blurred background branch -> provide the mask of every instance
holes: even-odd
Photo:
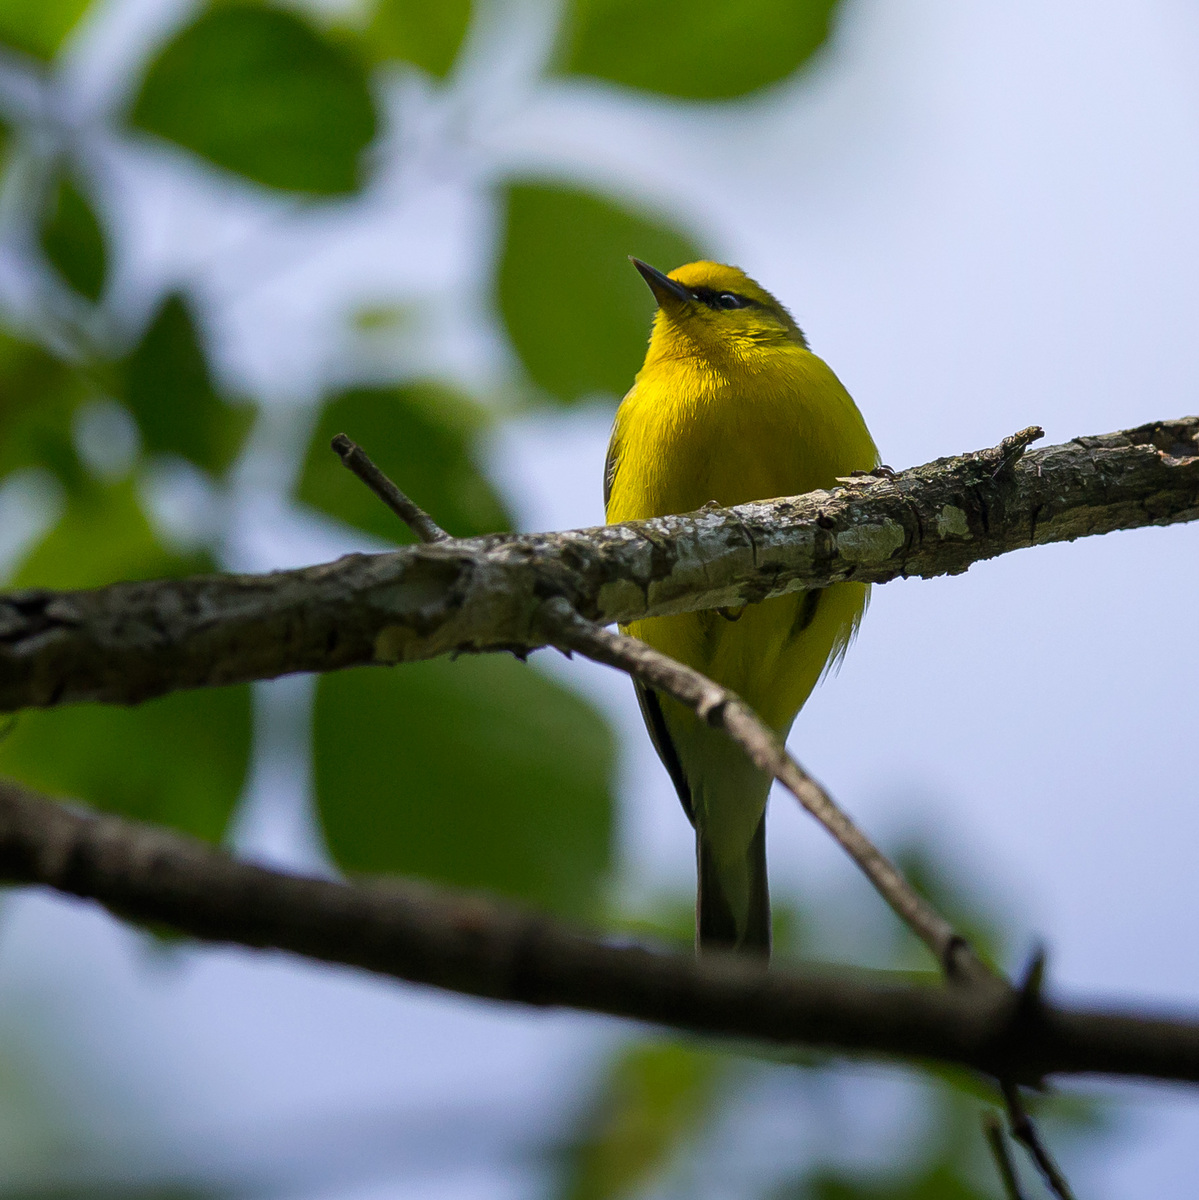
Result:
[[[1021,1008],[1017,994],[995,987],[913,987],[848,973],[802,976],[735,955],[703,957],[605,944],[533,913],[475,896],[397,882],[371,888],[289,875],[241,862],[161,828],[74,811],[7,782],[0,784],[0,872],[7,881],[47,886],[102,903],[119,915],[209,940],[283,950],[486,998],[543,1006],[564,1006],[652,1022],[694,1033],[869,1055],[935,1060],[1007,1080],[1041,1084],[1047,1076],[1074,1073],[1127,1075],[1199,1083],[1199,1022],[1043,1005]],[[1013,1109],[1016,1132],[1029,1137],[1023,1106]]]

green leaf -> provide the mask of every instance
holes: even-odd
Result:
[[[946,917],[984,963],[1001,974],[1006,949],[1003,924],[988,897],[980,896],[974,881],[968,881],[929,845],[913,842],[896,850],[894,860],[912,887],[929,900],[934,909]],[[895,937],[893,960],[897,966],[931,965],[926,949],[919,943],[906,925],[895,923],[892,927]]]
[[[730,1063],[722,1056],[671,1042],[639,1043],[621,1051],[609,1067],[579,1129],[574,1134],[565,1164],[565,1177],[559,1194],[567,1200],[617,1200],[645,1194],[648,1186],[666,1170],[689,1141],[695,1137],[712,1110]]]
[[[506,656],[484,655],[406,664],[393,669],[365,668],[319,677],[314,718],[314,778],[320,816],[331,853],[340,866],[353,873],[416,875],[453,885],[497,892],[555,912],[576,916],[594,910],[609,867],[612,831],[613,736],[590,704],[533,669]]]
[[[193,319],[184,298],[176,294],[168,297],[125,365],[125,398],[141,429],[145,450],[150,453],[175,453],[214,473],[220,474],[236,457],[251,423],[253,413],[247,408],[232,408],[215,391]]]
[[[107,253],[101,226],[89,202],[67,175],[56,182],[51,192],[40,231],[41,245],[48,258],[70,286],[91,300],[97,301],[104,287],[107,271]]]
[[[69,501],[56,525],[25,559],[18,570],[11,586],[62,589],[90,588],[121,580],[149,579],[198,573],[213,569],[211,561],[204,555],[180,556],[165,547],[154,532],[138,501],[133,480],[127,479],[107,486],[88,480]]]
[[[785,78],[806,62],[827,38],[837,0],[658,0],[573,0],[564,27],[562,62],[565,72],[596,77],[641,90],[689,99],[724,99],[739,96]]]
[[[85,484],[85,476],[74,449],[71,431],[73,415],[80,404],[94,395],[93,385],[77,369],[54,358],[40,347],[0,331],[0,479],[17,470],[35,466],[49,468],[69,490],[76,491]]]
[[[376,133],[376,115],[364,63],[291,12],[253,5],[233,4],[206,10],[166,46],[151,63],[131,115],[134,125],[180,144],[220,166],[274,188],[324,195],[348,194],[359,188],[361,155]]]
[[[0,5],[0,42],[44,61],[51,60],[88,7],[90,0],[4,0]]]
[[[471,444],[486,415],[468,399],[439,384],[422,384],[390,389],[358,389],[341,394],[328,403],[322,411],[307,454],[298,489],[300,500],[349,524],[392,542],[409,542],[414,539],[402,522],[347,470],[330,447],[332,437],[342,431],[359,444],[398,486],[454,536],[468,536],[511,529],[511,521],[502,501],[471,458]]]
[[[250,694],[246,687],[184,691],[132,708],[91,705],[22,712],[12,730],[0,740],[0,774],[10,775],[37,788],[81,800],[98,808],[164,824],[216,842],[222,836],[243,787],[249,759],[251,732]],[[14,585],[59,588],[92,587],[119,579],[155,578],[212,568],[208,559],[175,556],[159,543],[137,502],[131,481],[107,487],[92,484],[87,494],[73,498],[57,525],[21,566]]]
[[[132,708],[83,704],[59,709],[24,711],[0,745],[0,773],[52,794],[82,800],[96,808],[162,824],[214,842],[221,840],[245,783],[251,740],[251,705],[249,688],[242,686],[175,693]]]
[[[595,393],[624,394],[643,360],[655,304],[651,294],[627,258],[632,254],[666,271],[702,257],[694,242],[657,220],[635,213],[593,194],[562,186],[526,183],[508,187],[506,200],[507,220],[498,275],[499,305],[512,341],[534,382],[561,401],[570,402]]]
[[[467,30],[471,14],[471,0],[439,0],[436,4],[423,0],[379,0],[367,30],[368,47],[381,58],[400,60],[415,64],[437,78],[445,78],[456,59]]]
[[[939,1163],[917,1177],[905,1179],[857,1177],[839,1172],[820,1172],[776,1193],[776,1200],[886,1200],[991,1200],[994,1194],[991,1188],[982,1189],[967,1180],[949,1164]]]

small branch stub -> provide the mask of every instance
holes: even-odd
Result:
[[[1017,463],[1031,444],[1045,436],[1043,427],[1031,426],[1003,439],[1000,444],[991,451],[985,452],[984,456],[998,460],[992,477],[994,477],[1011,468]]]
[[[339,433],[331,440],[331,448],[337,453],[343,464],[353,473],[408,526],[421,542],[433,543],[451,540],[451,535],[441,528],[432,517],[417,505],[388,478],[365,452],[344,433]]]

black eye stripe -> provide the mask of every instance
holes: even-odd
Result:
[[[691,289],[693,294],[697,300],[714,309],[730,310],[755,306],[757,302],[746,296],[726,291],[718,291],[712,288],[700,287]]]

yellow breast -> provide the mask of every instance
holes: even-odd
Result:
[[[613,462],[606,518],[613,522],[692,511],[711,501],[725,506],[834,486],[837,477],[877,465],[877,450],[852,399],[826,364],[799,344],[789,343],[759,357],[716,364],[698,357],[651,355],[617,413],[610,453]],[[865,586],[843,583],[824,590],[815,606],[801,595],[782,597],[747,608],[735,622],[710,612],[646,620],[631,626],[628,631],[738,692],[775,727],[785,732],[825,667],[848,644],[867,599]]]

